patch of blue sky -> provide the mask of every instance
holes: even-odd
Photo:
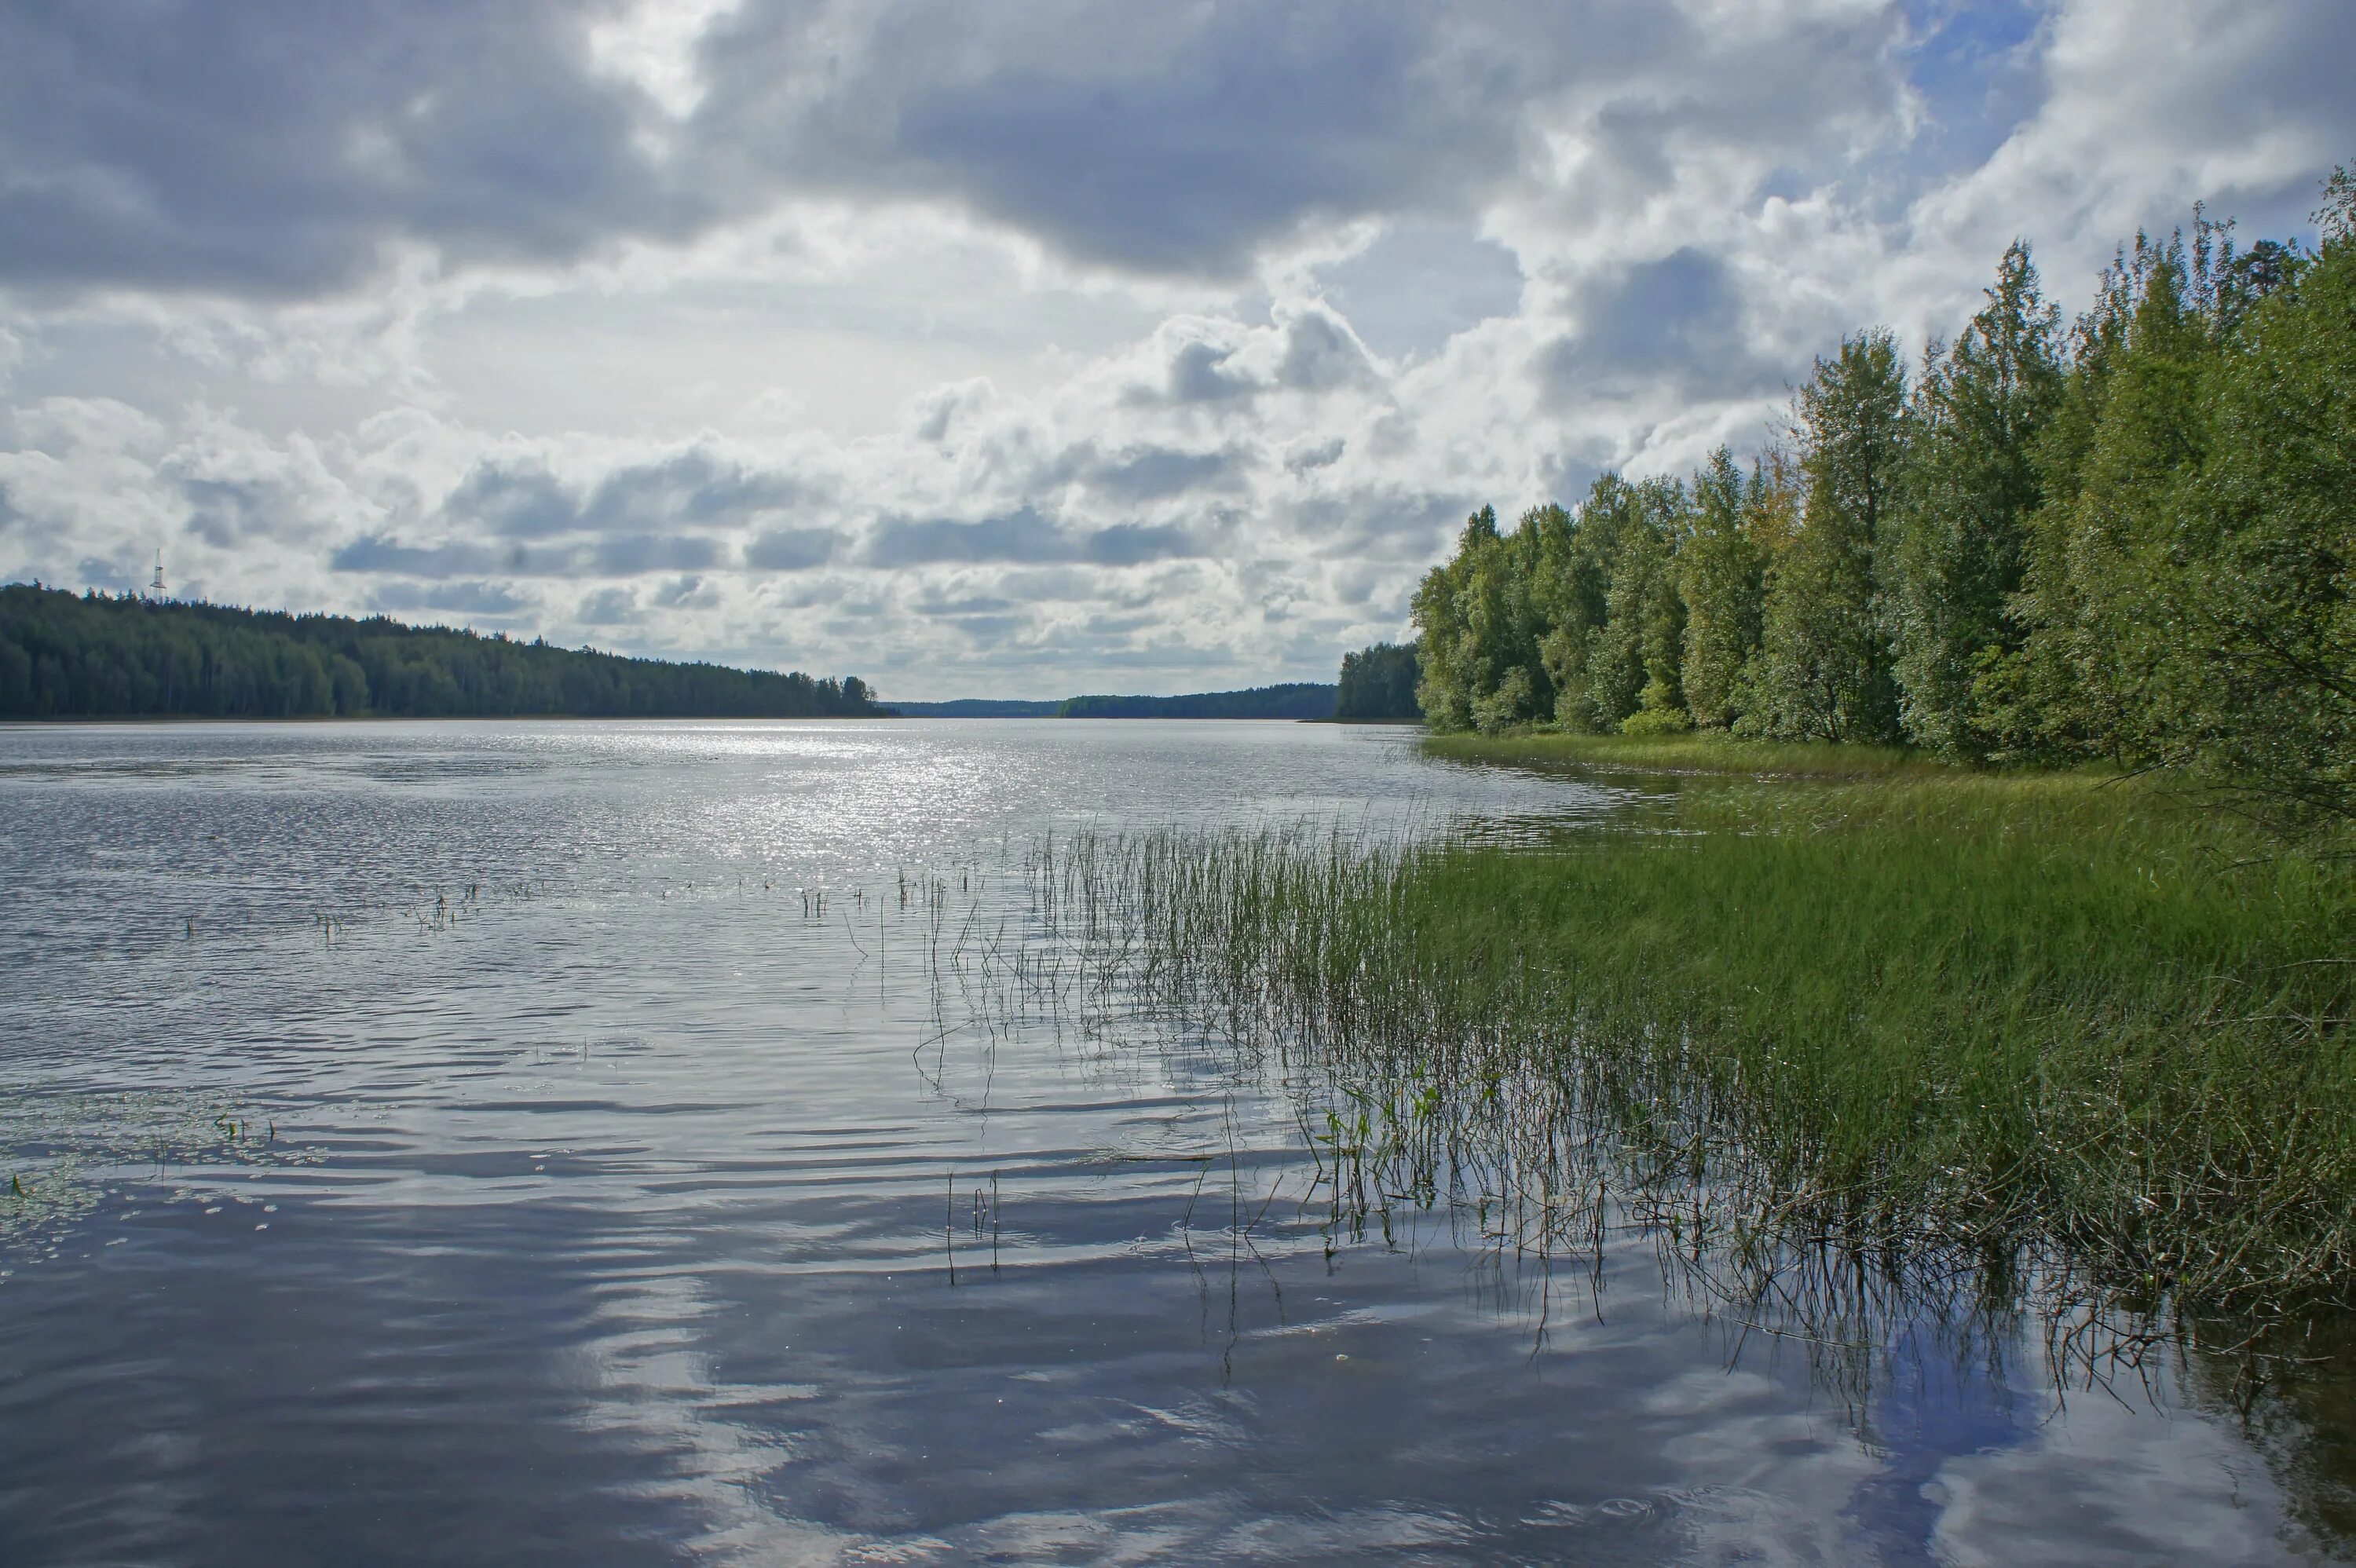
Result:
[[[1905,155],[1910,170],[1917,176],[1943,176],[1983,164],[2042,102],[2046,84],[2038,44],[2052,8],[2040,0],[1905,0],[1912,37],[1901,59],[1908,80],[1925,103],[1929,121]]]

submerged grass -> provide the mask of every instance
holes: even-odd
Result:
[[[1335,1181],[1397,1196],[1462,1188],[1465,1151],[1517,1167],[1537,1206],[1603,1224],[1602,1189],[1679,1248],[1753,1256],[1799,1244],[1902,1264],[1945,1257],[2000,1296],[2029,1275],[2067,1278],[2129,1308],[2279,1317],[2356,1294],[2355,889],[2341,865],[2317,855],[2266,852],[2238,826],[2127,782],[1899,769],[1860,782],[1692,781],[1678,795],[1668,833],[1601,833],[1537,852],[1452,842],[1412,848],[1280,834],[1078,839],[1037,858],[1033,893],[1049,927],[1097,954],[1098,993],[1145,997],[1248,1045],[1314,1065],[1330,1095],[1303,1119]]]

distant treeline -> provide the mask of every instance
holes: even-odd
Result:
[[[1538,721],[1587,731],[1662,732],[1696,727],[1763,737],[1911,743],[1959,760],[2168,766],[2228,784],[2279,818],[2356,817],[2356,179],[2341,170],[2327,185],[2319,251],[2265,241],[2238,253],[2224,227],[2197,218],[2190,239],[2136,240],[2103,275],[2094,305],[2066,331],[2019,242],[2005,254],[1983,308],[1911,376],[1888,332],[1860,332],[1816,364],[1794,400],[1789,440],[1741,471],[1723,448],[1688,481],[1601,476],[1577,508],[1537,507],[1508,533],[1484,507],[1416,595],[1424,710],[1436,729],[1494,731]]]
[[[16,584],[0,588],[0,717],[21,718],[177,716],[266,719],[327,717],[761,717],[862,716],[880,713],[863,682],[627,657],[374,618],[261,612],[198,603],[152,602]]]
[[[915,718],[1315,719],[1333,714],[1334,687],[1298,683],[1237,691],[1161,697],[1141,696],[1086,696],[1059,700],[972,699],[938,701],[892,701],[891,711]]]
[[[1415,645],[1383,643],[1344,656],[1341,668],[1334,718],[1344,720],[1413,720],[1421,717],[1416,693],[1421,674]]]
[[[891,699],[888,706],[899,715],[919,718],[1055,718],[1062,705],[1058,700],[1034,700],[983,699],[963,699],[939,701],[905,701]]]
[[[1108,719],[1253,719],[1316,720],[1334,716],[1337,688],[1323,683],[1289,683],[1242,690],[1166,697],[1122,696],[1080,696],[1065,700],[1057,707],[1058,717]]]

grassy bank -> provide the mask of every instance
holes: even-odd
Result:
[[[1785,778],[1876,778],[1947,775],[1958,771],[1919,752],[1894,747],[1737,740],[1718,732],[1699,731],[1662,735],[1588,734],[1564,731],[1526,731],[1495,735],[1459,732],[1431,734],[1423,741],[1428,754],[1459,761],[1618,771],[1687,773],[1719,773]]]
[[[1312,1072],[1335,1096],[1305,1113],[1344,1181],[1392,1195],[1519,1189],[1588,1223],[1606,1189],[1686,1246],[1751,1255],[1800,1243],[1901,1262],[1939,1255],[1988,1281],[2069,1275],[2126,1303],[2271,1314],[2349,1297],[2356,1278],[2355,887],[2338,863],[2260,844],[2233,819],[2187,807],[2132,781],[1978,775],[1904,763],[1866,779],[1701,780],[1679,793],[1670,833],[1599,834],[1544,853],[1449,844],[1410,851],[1274,836],[1080,841],[1041,861],[1035,879],[1046,920],[1099,955],[1098,996],[1120,987]]]

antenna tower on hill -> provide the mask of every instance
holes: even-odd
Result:
[[[166,596],[166,588],[161,561],[160,548],[157,552],[154,575],[148,588],[148,595],[151,599],[161,602]]]

